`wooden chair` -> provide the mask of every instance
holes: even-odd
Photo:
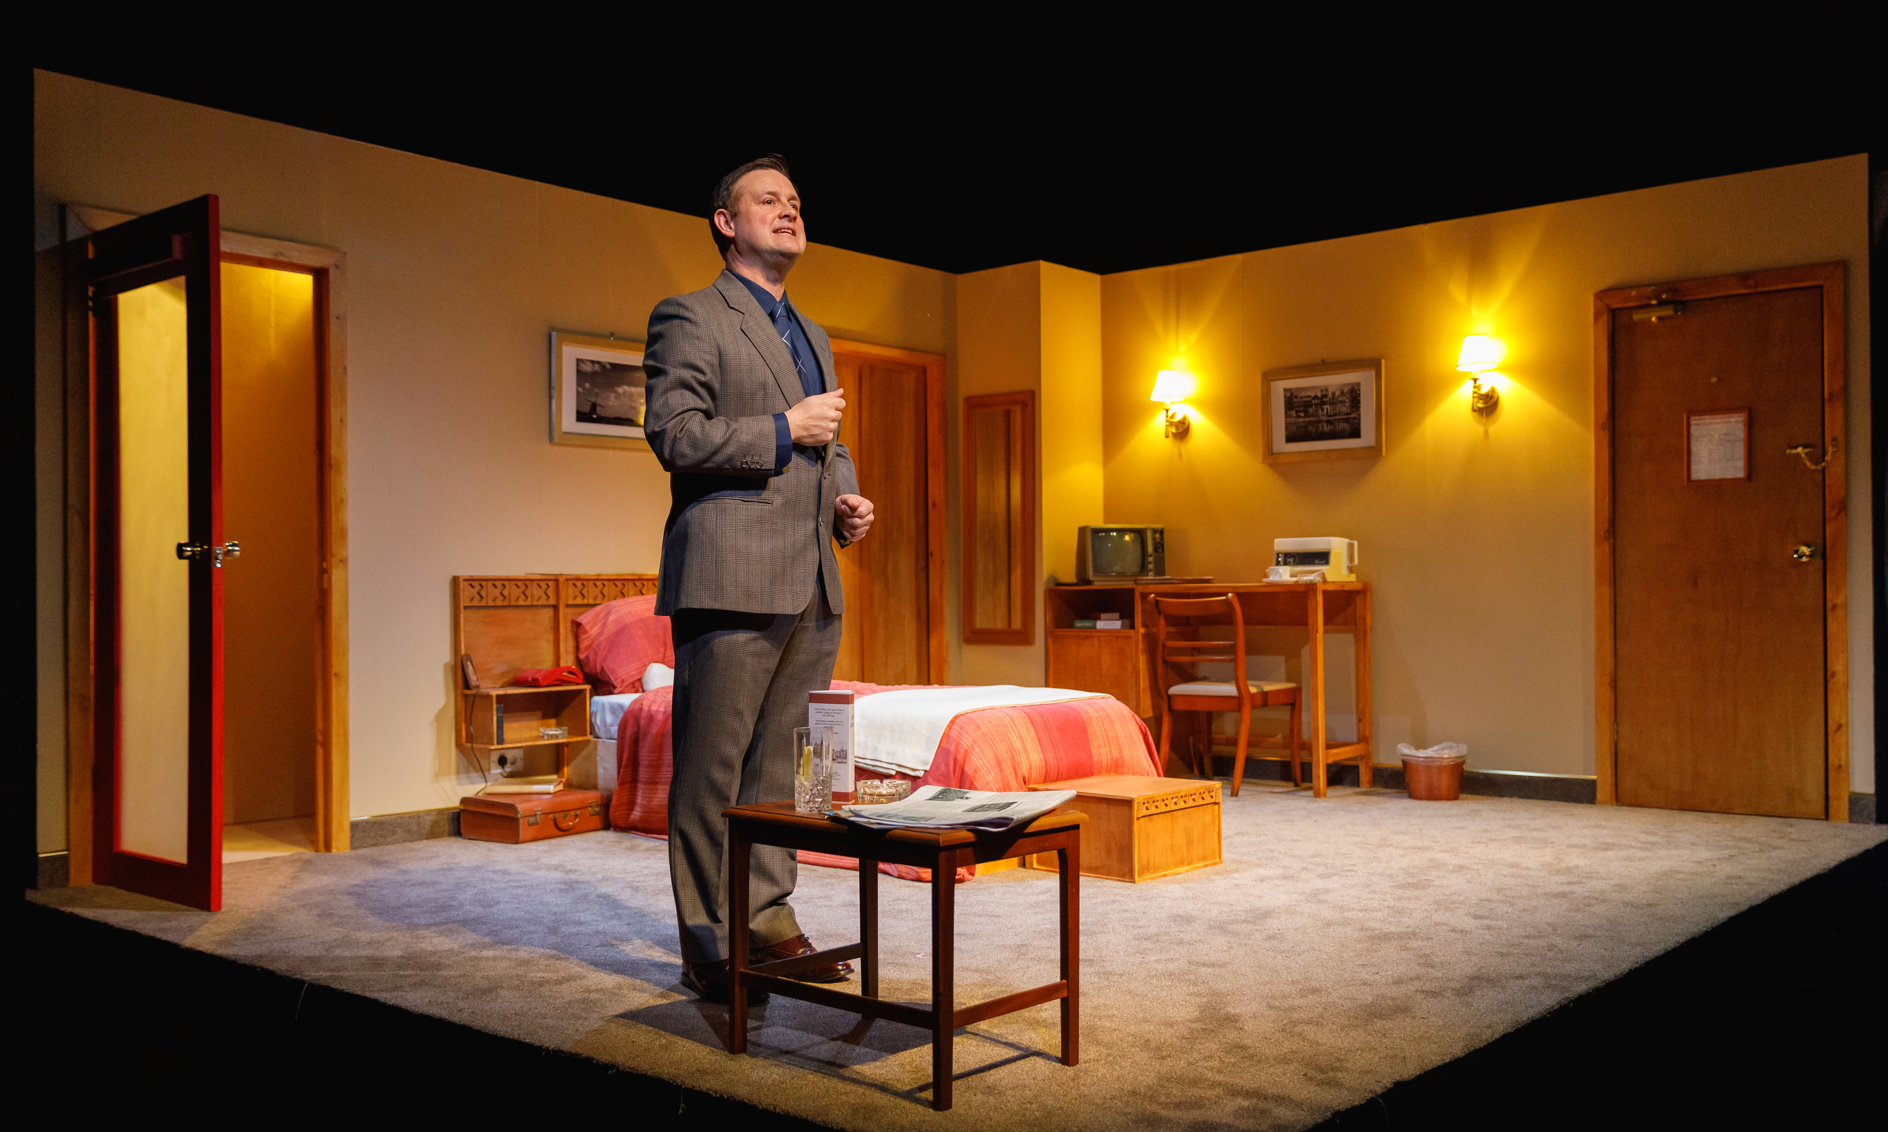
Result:
[[[1280,745],[1288,747],[1294,785],[1302,785],[1299,748],[1301,725],[1299,687],[1293,683],[1259,681],[1248,679],[1243,615],[1237,599],[1231,593],[1221,597],[1190,599],[1151,596],[1157,616],[1157,673],[1162,684],[1168,679],[1168,665],[1193,666],[1195,680],[1166,687],[1161,697],[1161,763],[1165,767],[1174,726],[1174,711],[1222,712],[1238,711],[1237,748],[1233,767],[1232,794],[1238,796],[1243,777],[1253,707],[1291,706],[1288,735]],[[1180,639],[1170,636],[1170,617],[1186,626],[1229,625],[1234,629],[1231,641]],[[1205,681],[1197,679],[1200,662],[1230,662],[1234,665],[1232,682]],[[1213,778],[1209,717],[1209,736],[1198,768],[1206,778]]]

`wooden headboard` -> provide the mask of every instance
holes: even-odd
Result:
[[[481,684],[487,687],[506,685],[519,670],[577,664],[574,620],[595,605],[625,597],[655,593],[656,574],[533,574],[509,576],[453,576],[453,665],[456,673],[458,656],[471,655]]]

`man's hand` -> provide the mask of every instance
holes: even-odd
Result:
[[[787,411],[786,415],[793,443],[808,446],[822,446],[832,441],[837,431],[845,404],[842,388],[832,392],[806,397]],[[868,515],[871,506],[866,503]]]
[[[874,520],[874,505],[862,496],[848,494],[838,496],[835,502],[835,511],[838,522],[838,534],[848,544],[858,541],[866,535]]]

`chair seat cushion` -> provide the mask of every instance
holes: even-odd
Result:
[[[1236,686],[1231,682],[1192,682],[1173,686],[1168,689],[1169,696],[1221,696],[1229,698],[1237,698]],[[1297,687],[1294,683],[1248,680],[1247,685],[1251,693],[1268,693]]]

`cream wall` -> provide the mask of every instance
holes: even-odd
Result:
[[[1873,791],[1866,158],[1859,156],[1104,277],[1101,283],[1106,519],[1166,523],[1169,571],[1239,579],[1260,577],[1275,537],[1330,534],[1360,540],[1360,572],[1375,590],[1373,693],[1380,761],[1400,742],[1466,741],[1474,767],[1568,774],[1594,773],[1594,595],[1592,294],[1600,289],[1830,261],[1847,262],[1850,658],[1853,789]],[[1385,358],[1386,455],[1380,460],[1266,465],[1262,460],[1259,393],[1265,369],[1361,357]],[[1499,413],[1484,424],[1467,410],[1464,377],[1452,367],[1463,334],[1500,334],[1510,345]],[[1163,440],[1156,407],[1146,400],[1155,372],[1179,351],[1199,376],[1190,439]],[[1048,527],[1051,541],[1073,534]]]
[[[35,72],[35,200],[38,246],[54,242],[60,201],[142,213],[207,193],[219,194],[225,228],[343,250],[348,254],[350,637],[350,814],[377,814],[452,805],[473,781],[450,741],[449,578],[462,573],[655,571],[668,484],[651,454],[548,444],[547,337],[552,327],[640,338],[657,300],[709,284],[721,266],[702,220],[69,78]],[[952,349],[952,275],[814,244],[791,279],[794,302],[836,336],[936,353]],[[63,727],[42,711],[42,850],[63,848]],[[41,682],[59,680],[63,664],[55,598],[42,602]],[[42,545],[62,506],[57,474],[41,477]],[[56,337],[42,333],[42,378],[57,380]],[[56,555],[41,557],[42,594],[59,590]],[[57,412],[56,398],[41,394],[42,411]],[[42,688],[42,707],[63,698]]]

